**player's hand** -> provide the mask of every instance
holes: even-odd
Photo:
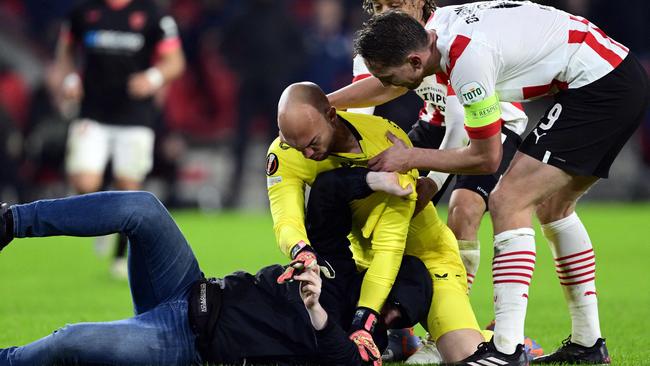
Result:
[[[367,363],[371,363],[375,366],[381,366],[381,353],[374,341],[372,335],[375,330],[375,327],[379,319],[377,312],[365,307],[358,307],[355,312],[353,318],[349,338],[352,341],[356,344],[362,360]]]
[[[143,99],[152,96],[159,88],[151,83],[145,72],[139,72],[130,75],[127,86],[129,95],[137,99]]]
[[[71,73],[66,76],[63,80],[61,87],[62,96],[65,100],[78,102],[83,96],[83,87],[81,79],[77,73]]]
[[[431,201],[433,197],[439,190],[435,182],[431,179],[427,177],[419,177],[416,185],[417,199],[413,216],[415,216],[425,208]]]
[[[300,249],[293,255],[293,259],[287,267],[282,275],[277,278],[277,283],[280,284],[293,281],[295,276],[306,269],[318,267],[316,254],[310,246],[302,241],[295,245]]]
[[[403,173],[408,172],[412,168],[409,164],[409,154],[411,150],[403,141],[390,132],[387,132],[386,136],[394,145],[385,150],[378,155],[369,160],[368,164],[368,168],[374,171],[384,171],[393,172],[395,171]]]
[[[305,270],[301,273],[293,276],[294,280],[300,281],[300,295],[306,308],[309,310],[313,309],[318,306],[320,306],[319,301],[320,293],[321,295],[322,281],[320,275],[320,266],[313,266],[310,268]]]
[[[374,342],[371,335],[368,331],[364,330],[358,330],[349,335],[349,339],[355,343],[358,349],[361,358],[363,362],[370,364],[371,362],[373,366],[382,366],[382,361],[381,354],[378,348]]]
[[[409,195],[414,191],[411,185],[409,185],[405,188],[402,187],[399,182],[399,175],[394,172],[371,172],[366,175],[366,181],[369,187],[374,191],[381,191],[396,196],[405,197]]]

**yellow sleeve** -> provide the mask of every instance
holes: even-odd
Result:
[[[279,140],[276,140],[269,149],[266,168],[267,178],[267,191],[270,203],[270,208],[274,224],[274,231],[277,243],[281,251],[290,258],[291,247],[302,241],[309,243],[304,223],[305,215],[304,211],[305,205],[305,177],[313,174],[310,162],[300,156],[298,152],[292,149],[284,150],[280,147]]]
[[[371,257],[362,285],[358,306],[367,307],[379,312],[385,301],[393,285],[400,267],[405,248],[409,225],[415,206],[415,195],[405,198],[381,194],[386,197],[383,203],[377,206],[380,209],[373,209],[368,218],[369,222],[376,222],[370,237],[371,241]]]

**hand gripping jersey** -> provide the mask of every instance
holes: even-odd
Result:
[[[130,75],[137,72],[142,72],[151,66],[157,56],[180,48],[180,41],[176,24],[172,17],[161,15],[151,0],[134,0],[121,8],[114,8],[103,0],[90,0],[82,3],[73,9],[67,19],[64,29],[65,40],[81,48],[84,95],[79,118],[86,118],[107,124],[152,126],[154,122],[154,107],[152,98],[137,100],[128,95],[127,85]]]
[[[359,142],[362,153],[334,153],[322,161],[316,161],[305,158],[300,152],[283,144],[277,138],[270,146],[267,157],[267,185],[277,242],[284,253],[288,256],[292,247],[301,240],[308,242],[305,226],[305,208],[304,201],[305,187],[311,185],[319,173],[341,167],[361,166],[366,168],[368,160],[392,145],[385,135],[388,130],[410,145],[408,137],[396,124],[379,117],[342,112],[338,112],[339,119],[348,126]],[[360,305],[379,311],[392,285],[402,257],[416,197],[415,193],[405,199],[378,192],[364,199],[354,201],[352,209],[358,235],[351,235],[352,248],[357,263],[363,263],[369,270],[362,287]],[[414,187],[418,175],[416,169],[406,174],[399,175],[403,187],[411,183]]]
[[[437,126],[445,126],[453,128],[458,124],[463,125],[463,110],[453,89],[450,85],[448,77],[443,72],[423,78],[421,85],[414,91],[423,100],[424,104],[419,114],[419,119]],[[501,103],[504,125],[509,129],[519,135],[524,132],[528,119],[520,103]],[[353,67],[353,82],[372,76],[362,57],[358,55],[354,58]],[[465,133],[458,135],[454,135],[453,141],[448,141],[442,148],[454,148],[464,146],[468,143]],[[372,109],[367,112],[372,113]]]
[[[487,138],[500,131],[500,121],[503,117],[499,101],[517,102],[530,100],[565,89],[579,88],[599,79],[617,67],[628,54],[628,49],[610,38],[601,30],[587,20],[550,7],[526,1],[491,1],[439,8],[424,28],[436,30],[438,36],[437,47],[441,54],[441,67],[449,77],[451,83],[466,111],[465,123],[469,136],[473,138]]]
[[[358,269],[368,269],[361,288],[358,305],[378,311],[384,302],[393,284],[403,254],[412,255],[422,260],[434,281],[434,294],[427,320],[427,327],[434,340],[449,331],[460,329],[479,329],[467,296],[466,273],[459,256],[457,243],[450,229],[440,220],[434,207],[430,204],[416,216],[412,217],[417,193],[403,199],[378,191],[365,198],[352,201],[352,229],[349,236],[350,248],[338,248],[342,253],[351,249]],[[338,112],[339,118],[346,123],[359,142],[362,152],[357,154],[347,153],[332,154],[323,161],[308,160],[298,151],[283,144],[277,139],[269,146],[266,169],[268,193],[276,238],[281,249],[287,256],[293,246],[301,240],[308,241],[305,225],[305,187],[311,185],[319,173],[341,167],[366,167],[368,160],[392,145],[386,137],[386,132],[390,131],[408,145],[412,146],[403,130],[393,123],[380,117],[354,113]],[[400,185],[415,184],[418,174],[417,170],[400,175]]]

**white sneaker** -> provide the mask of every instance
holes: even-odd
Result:
[[[128,280],[128,266],[127,259],[124,257],[120,258],[116,258],[113,262],[111,266],[110,272],[113,278],[120,280]]]
[[[421,348],[414,354],[407,359],[406,364],[434,364],[443,363],[443,360],[439,352],[435,343],[428,334],[427,337],[424,341],[424,346]]]

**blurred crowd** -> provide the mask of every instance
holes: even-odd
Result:
[[[249,159],[261,160],[265,157],[246,155],[251,141],[265,145],[276,136],[276,104],[282,89],[291,82],[302,80],[314,81],[327,93],[348,84],[352,77],[352,40],[355,32],[367,17],[358,0],[157,0],[158,5],[177,20],[187,63],[183,76],[161,91],[157,98],[159,109],[156,127],[156,157],[152,175],[168,186],[167,204],[194,204],[178,198],[174,188],[182,180],[200,179],[201,173],[185,166],[183,156],[193,149],[222,149],[232,163],[222,174],[229,174],[220,205],[237,208]],[[4,201],[22,201],[68,194],[63,167],[68,122],[75,117],[76,108],[58,99],[52,69],[55,46],[62,20],[77,0],[0,0],[0,138],[0,198]],[[617,40],[630,47],[644,62],[650,73],[650,3],[646,0],[607,1],[603,0],[559,0],[539,2],[585,16]],[[382,107],[379,111],[407,127],[416,114],[420,103],[417,98],[406,96],[405,100]],[[638,161],[650,168],[650,114],[638,134]],[[468,1],[437,1],[440,6]]]

